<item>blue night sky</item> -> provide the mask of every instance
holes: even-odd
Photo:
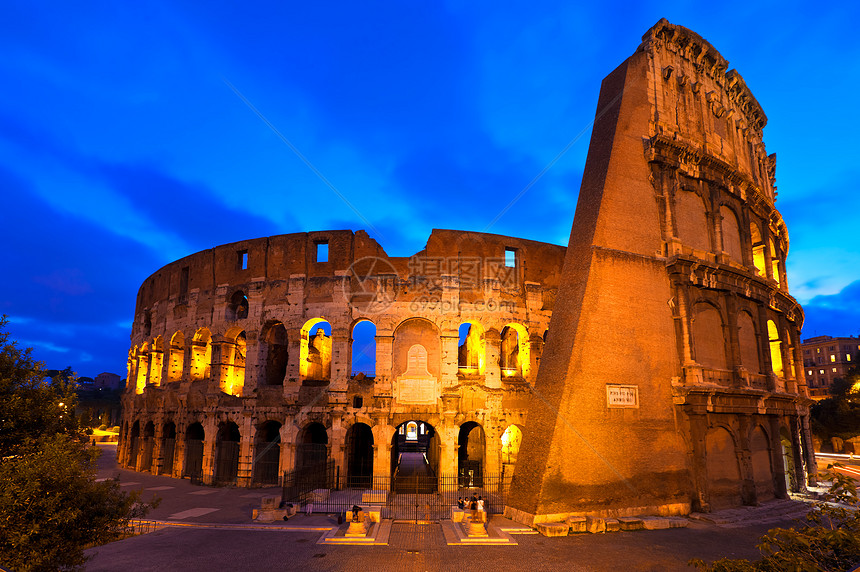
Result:
[[[790,291],[807,309],[803,336],[860,334],[859,139],[857,6],[795,3],[682,3],[656,8],[648,1],[622,6],[579,7],[570,2],[183,2],[6,2],[0,24],[0,70],[4,84],[0,107],[0,220],[6,245],[0,292],[0,312],[9,315],[11,334],[51,368],[71,367],[85,377],[108,371],[124,374],[136,293],[141,281],[166,263],[196,251],[245,238],[324,229],[367,229],[391,255],[405,256],[422,249],[432,228],[475,229],[565,245],[570,232],[601,79],[635,50],[643,33],[662,17],[702,34],[740,72],[770,119],[764,137],[769,152],[777,152],[778,207],[787,222],[790,238],[788,265]],[[351,208],[250,108],[252,104],[355,208]],[[569,144],[569,149],[509,209],[505,209]]]

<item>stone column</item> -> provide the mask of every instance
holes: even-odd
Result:
[[[738,445],[736,451],[741,481],[741,494],[743,504],[753,506],[758,504],[749,437],[751,426],[751,419],[749,415],[739,415]]]
[[[233,355],[235,347],[233,343],[220,335],[213,335],[211,341],[210,387],[226,393],[228,391],[227,385],[231,379]]]
[[[533,386],[537,376],[544,343],[542,335],[536,333],[530,335],[529,339],[530,349],[530,374],[526,380]]]
[[[332,326],[332,345],[331,368],[329,391],[329,402],[336,407],[345,407],[348,382],[351,374],[350,345],[350,331],[346,328]]]
[[[799,417],[801,423],[800,430],[801,442],[804,454],[804,458],[807,469],[807,482],[808,486],[816,486],[818,477],[818,468],[810,429],[808,413]]]
[[[204,420],[203,425],[205,433],[203,454],[202,473],[202,479],[205,484],[211,484],[214,482],[215,460],[215,450],[217,442],[217,434],[218,430],[217,419],[211,415],[207,415]]]
[[[152,455],[152,462],[150,472],[154,475],[161,475],[164,463],[163,456],[163,431],[164,427],[163,418],[163,413],[160,412],[155,415],[154,422],[154,434],[152,438],[154,439]]]
[[[300,328],[290,328],[287,330],[288,348],[288,361],[286,369],[286,375],[283,386],[283,395],[289,400],[294,399],[298,394],[303,379],[301,373],[301,351],[302,333]]]
[[[265,374],[265,357],[261,355],[261,345],[258,332],[246,332],[245,372],[243,388],[241,395],[245,396],[252,395],[256,389]]]
[[[391,397],[393,389],[391,379],[393,363],[393,346],[394,338],[393,333],[383,334],[378,332],[375,338],[376,342],[376,370],[374,388],[374,396]]]
[[[771,457],[771,465],[773,468],[774,483],[775,487],[774,491],[777,498],[788,498],[788,489],[786,485],[786,477],[780,429],[781,429],[779,416],[770,415],[768,417],[772,456]]]
[[[389,420],[386,413],[376,413],[372,415],[375,423],[371,429],[373,436],[374,446],[373,474],[375,487],[380,483],[386,483],[390,482],[391,472],[391,458],[392,438],[395,432],[395,428],[389,424]]]
[[[496,329],[492,328],[485,331],[485,349],[486,353],[485,362],[485,385],[489,388],[501,388],[501,374],[499,365],[501,336]]]
[[[459,335],[457,331],[445,331],[440,335],[441,353],[441,361],[440,380],[443,393],[446,389],[455,387],[458,383],[457,373],[458,371]]]
[[[171,476],[178,478],[183,477],[185,466],[185,440],[187,423],[176,423],[176,432],[174,452],[173,474]]]
[[[257,428],[254,422],[254,419],[248,411],[243,416],[241,420],[240,433],[240,444],[239,459],[237,475],[237,486],[242,487],[250,487],[252,482],[256,439],[256,432]]]

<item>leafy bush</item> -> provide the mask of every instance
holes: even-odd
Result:
[[[817,502],[797,528],[774,528],[761,538],[757,547],[765,558],[757,561],[722,559],[708,564],[699,559],[690,560],[690,564],[710,572],[778,572],[787,571],[810,572],[846,572],[854,570],[860,562],[860,508],[855,480],[836,471],[840,464],[829,465],[824,478],[832,481],[831,488],[821,501]]]

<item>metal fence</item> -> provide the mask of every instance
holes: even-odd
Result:
[[[439,475],[379,476],[354,478],[340,474],[333,461],[302,468],[283,474],[282,502],[297,505],[302,512],[310,508],[311,512],[336,514],[348,512],[355,505],[365,508],[380,508],[381,518],[417,522],[430,522],[451,518],[451,509],[457,505],[459,498],[467,502],[473,496],[483,498],[485,510],[489,513],[498,514],[503,513],[510,487],[512,473],[482,474],[476,480],[474,470],[470,477],[468,473]]]

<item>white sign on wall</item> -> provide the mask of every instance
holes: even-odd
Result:
[[[397,387],[396,394],[398,403],[411,404],[426,404],[431,405],[436,403],[439,391],[436,377],[431,375],[427,367],[427,351],[422,345],[416,344],[409,349],[407,360],[407,371],[397,379]]]
[[[639,408],[638,386],[634,385],[624,385],[606,384],[607,407],[612,408]]]

